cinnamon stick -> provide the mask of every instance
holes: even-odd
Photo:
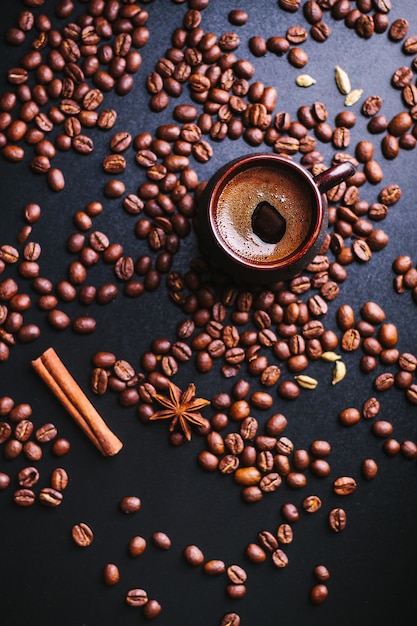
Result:
[[[118,453],[123,445],[116,435],[111,431],[62,362],[53,348],[49,348],[42,355],[32,362],[32,366],[79,426],[104,456],[112,456]]]

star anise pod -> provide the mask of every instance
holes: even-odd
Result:
[[[170,381],[168,384],[169,393],[169,397],[156,393],[152,397],[166,408],[156,412],[150,417],[150,420],[171,419],[170,430],[172,432],[178,424],[188,441],[191,439],[191,424],[199,426],[207,426],[207,421],[198,411],[211,402],[202,398],[195,398],[195,385],[191,382],[184,392],[176,385]]]

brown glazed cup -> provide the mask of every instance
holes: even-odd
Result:
[[[327,229],[328,206],[325,192],[355,174],[355,166],[350,162],[345,162],[330,168],[315,177],[301,165],[284,156],[273,154],[254,153],[236,159],[226,164],[209,180],[201,196],[197,209],[197,228],[202,252],[210,258],[215,267],[223,271],[239,283],[266,284],[289,279],[300,273],[321,249]]]

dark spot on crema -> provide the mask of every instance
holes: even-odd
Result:
[[[278,243],[284,235],[286,230],[286,221],[276,208],[266,201],[263,201],[258,204],[253,213],[251,219],[253,232],[266,243]]]

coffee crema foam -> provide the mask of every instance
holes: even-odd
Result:
[[[305,180],[285,166],[259,166],[251,167],[238,173],[226,183],[219,195],[216,211],[216,222],[219,233],[227,246],[243,260],[266,263],[282,260],[291,255],[304,245],[308,238],[312,221],[312,206],[314,202],[312,190]],[[251,217],[258,204],[263,201],[269,202],[286,220],[285,234],[278,243],[266,243],[253,232]]]

